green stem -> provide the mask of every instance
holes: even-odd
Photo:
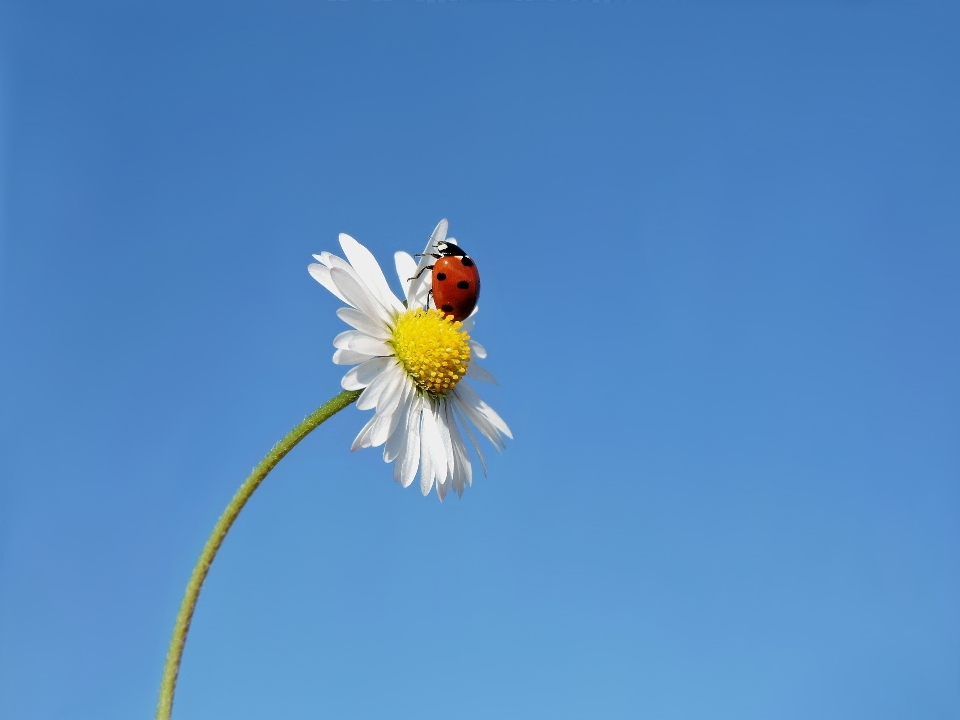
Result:
[[[213,561],[229,530],[246,503],[268,474],[291,449],[323,422],[355,401],[360,396],[360,391],[343,391],[323,405],[302,421],[269,452],[252,472],[238,490],[219,519],[204,547],[188,583],[176,620],[164,668],[156,717],[157,720],[170,720],[176,683],[188,631],[202,585]]]

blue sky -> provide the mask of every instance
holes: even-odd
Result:
[[[217,516],[250,468],[296,422],[337,391],[342,369],[330,363],[338,303],[305,272],[312,253],[336,249],[337,232],[352,233],[386,263],[397,249],[417,252],[440,217],[477,261],[484,281],[477,332],[501,386],[483,390],[517,437],[464,496],[440,502],[394,484],[377,451],[347,451],[366,415],[348,408],[285,458],[244,511],[210,573],[186,649],[174,718],[798,718],[960,718],[960,203],[960,12],[950,3],[367,3],[263,4],[257,6],[0,3],[0,716],[13,719],[151,717],[171,625],[190,569]]]

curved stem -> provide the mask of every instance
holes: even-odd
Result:
[[[230,528],[246,503],[268,474],[288,452],[313,430],[326,420],[355,401],[360,396],[360,391],[343,391],[323,405],[306,418],[289,433],[265,456],[240,487],[219,519],[204,547],[188,583],[176,620],[163,672],[156,718],[160,720],[170,720],[176,683],[186,638],[202,585],[213,561]]]

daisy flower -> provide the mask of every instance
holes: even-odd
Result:
[[[508,426],[463,378],[492,383],[497,382],[474,358],[486,358],[486,350],[471,338],[476,312],[460,323],[427,304],[431,273],[424,270],[438,244],[446,240],[447,220],[442,220],[434,231],[418,264],[407,252],[395,253],[395,266],[405,295],[404,300],[396,298],[372,252],[348,235],[340,234],[339,241],[347,260],[326,252],[314,256],[318,263],[309,265],[310,275],[349,307],[339,308],[337,315],[353,328],[334,337],[334,364],[353,365],[340,382],[345,390],[364,390],[357,400],[358,409],[375,411],[354,441],[351,450],[384,445],[383,461],[394,464],[394,479],[407,488],[419,473],[421,491],[426,496],[434,486],[441,501],[451,488],[459,495],[472,483],[472,468],[460,427],[474,447],[486,474],[483,457],[471,424],[499,450],[505,446],[502,435],[513,438]]]

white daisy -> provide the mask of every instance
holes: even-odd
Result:
[[[326,252],[314,256],[319,262],[308,267],[311,276],[350,307],[339,308],[337,315],[354,328],[335,337],[334,363],[353,366],[340,381],[345,390],[363,390],[356,403],[359,409],[376,411],[352,444],[352,450],[384,445],[383,460],[394,463],[394,479],[408,488],[420,470],[420,488],[425,496],[435,484],[441,501],[452,486],[459,496],[472,481],[472,471],[460,425],[476,450],[485,473],[484,461],[471,424],[500,450],[505,445],[501,434],[513,439],[507,424],[462,378],[495,383],[493,376],[473,359],[486,357],[486,349],[470,338],[477,311],[460,323],[427,306],[430,272],[423,272],[418,279],[411,281],[427,264],[437,244],[446,240],[447,222],[445,218],[436,226],[419,264],[406,252],[395,253],[395,265],[406,298],[403,302],[393,294],[373,254],[349,235],[339,234],[340,243],[347,260]]]

